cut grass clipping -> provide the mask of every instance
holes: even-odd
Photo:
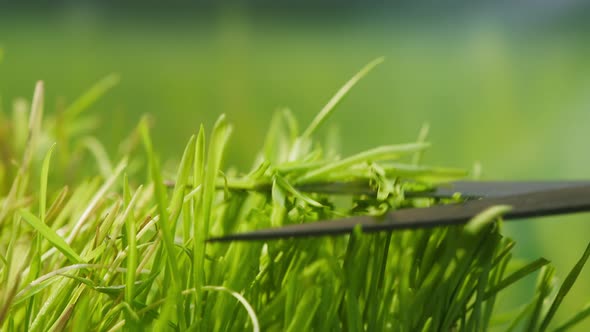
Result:
[[[2,331],[82,331],[153,330],[236,331],[481,331],[492,328],[534,331],[555,328],[561,331],[572,327],[590,315],[589,305],[558,325],[551,321],[589,256],[590,246],[558,290],[553,268],[543,258],[524,265],[511,260],[514,242],[500,234],[501,218],[506,206],[488,210],[463,227],[459,226],[378,234],[363,234],[359,231],[347,236],[240,243],[205,243],[208,237],[261,228],[354,215],[380,215],[390,210],[450,203],[446,201],[405,197],[406,190],[420,190],[467,175],[461,170],[421,165],[420,158],[427,146],[425,126],[414,143],[378,147],[341,158],[331,145],[320,145],[314,136],[349,90],[382,59],[378,59],[365,67],[340,89],[305,130],[301,131],[289,110],[276,113],[263,148],[248,173],[222,167],[222,161],[232,128],[222,115],[207,136],[203,127],[191,137],[174,173],[162,168],[150,136],[150,119],[145,117],[120,146],[118,160],[111,160],[100,142],[88,134],[95,118],[88,116],[85,109],[117,83],[117,76],[108,76],[64,110],[49,117],[43,117],[43,84],[38,82],[31,104],[23,100],[15,101],[12,116],[2,116],[0,182],[0,324]],[[495,305],[498,295],[529,274],[540,273],[534,297],[508,319],[494,319]],[[336,181],[344,186],[331,187]]]

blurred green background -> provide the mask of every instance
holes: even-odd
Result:
[[[426,155],[425,163],[468,168],[480,161],[484,179],[590,179],[590,33],[590,7],[579,1],[532,1],[496,3],[454,1],[449,6],[427,2],[419,6],[403,2],[398,5],[361,4],[349,0],[341,9],[336,1],[322,7],[311,2],[286,7],[261,1],[229,6],[185,5],[177,0],[170,8],[151,2],[120,8],[112,1],[103,6],[89,0],[81,3],[67,2],[42,7],[8,6],[0,14],[0,47],[4,53],[0,69],[0,90],[2,112],[8,111],[15,96],[31,97],[35,80],[45,79],[47,92],[46,108],[49,113],[69,102],[101,78],[112,72],[120,74],[122,82],[91,109],[102,121],[95,133],[114,154],[117,145],[136,124],[142,114],[149,113],[155,117],[155,145],[166,159],[177,160],[189,136],[198,130],[200,122],[208,126],[223,112],[236,125],[228,156],[228,163],[247,167],[260,146],[272,112],[280,107],[289,107],[305,125],[348,78],[366,63],[381,55],[387,60],[362,81],[343,102],[331,121],[341,131],[343,151],[350,153],[382,144],[412,141],[423,123],[430,122],[432,148]],[[562,278],[576,262],[590,238],[590,215],[579,215],[506,225],[506,232],[517,240],[516,254],[525,260],[543,256],[552,260]],[[558,315],[558,320],[590,301],[590,268],[586,268]],[[528,279],[513,289],[508,303],[531,296],[534,280]]]

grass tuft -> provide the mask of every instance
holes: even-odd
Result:
[[[165,330],[218,331],[483,331],[492,328],[539,330],[551,328],[552,319],[590,255],[590,246],[558,290],[554,270],[544,258],[518,265],[512,257],[513,242],[501,233],[501,217],[510,207],[500,206],[485,211],[466,225],[380,234],[363,234],[359,227],[351,236],[244,243],[206,243],[207,238],[235,232],[356,215],[381,215],[389,210],[454,203],[461,199],[418,199],[416,194],[439,184],[468,176],[464,170],[421,164],[422,156],[429,149],[427,124],[421,130],[415,143],[381,146],[341,158],[334,136],[323,143],[314,136],[352,87],[383,59],[377,59],[365,67],[342,87],[301,134],[293,113],[283,109],[274,116],[264,143],[250,170],[241,171],[225,167],[223,161],[233,126],[221,115],[208,136],[202,125],[188,141],[175,173],[163,172],[150,135],[152,123],[144,116],[113,156],[93,135],[84,112],[120,80],[116,75],[107,76],[63,111],[43,116],[43,84],[38,82],[31,104],[18,100],[6,125],[10,141],[0,141],[3,151],[8,151],[0,167],[0,330],[58,331],[63,330],[120,331]],[[539,277],[534,297],[517,312],[498,319],[497,296],[510,291],[510,286],[537,272]],[[562,332],[590,316],[588,305],[556,328]],[[81,162],[89,152],[95,165],[83,168]]]

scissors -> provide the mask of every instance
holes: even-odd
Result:
[[[454,197],[458,193],[466,200],[462,202],[421,208],[411,208],[392,211],[379,218],[368,216],[354,216],[345,218],[289,225],[209,238],[207,242],[220,242],[266,240],[300,237],[313,237],[351,233],[359,225],[364,233],[427,228],[463,224],[488,208],[500,205],[507,205],[513,208],[503,216],[503,220],[511,220],[590,211],[590,181],[529,181],[519,182],[491,181],[456,181],[438,187],[431,191],[419,195],[423,197],[444,198]]]

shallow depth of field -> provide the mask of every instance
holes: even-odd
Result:
[[[430,123],[432,148],[425,156],[425,162],[471,169],[481,167],[481,178],[502,180],[549,179],[590,179],[590,24],[574,0],[562,6],[545,4],[498,7],[480,5],[460,11],[431,9],[396,8],[309,12],[280,10],[262,12],[239,7],[170,12],[153,9],[140,12],[88,6],[45,9],[14,8],[0,13],[0,111],[6,113],[15,97],[31,97],[35,81],[43,78],[46,89],[46,112],[51,113],[65,105],[103,77],[116,72],[122,81],[90,110],[101,121],[93,131],[114,154],[118,144],[145,113],[154,115],[153,143],[166,159],[178,162],[187,139],[203,121],[209,128],[222,112],[235,126],[225,164],[249,165],[261,145],[273,110],[287,106],[306,124],[342,84],[364,64],[381,55],[387,59],[350,93],[330,122],[342,137],[342,150],[351,154],[377,145],[413,141],[423,123]],[[517,241],[516,254],[527,261],[541,256],[550,260],[563,278],[582,253],[589,239],[590,214],[554,217],[506,225],[506,232]],[[587,303],[590,297],[590,270],[586,268],[558,313],[557,321]],[[503,294],[507,312],[512,304],[531,297],[535,280],[530,277]],[[590,328],[588,321],[578,328]]]

